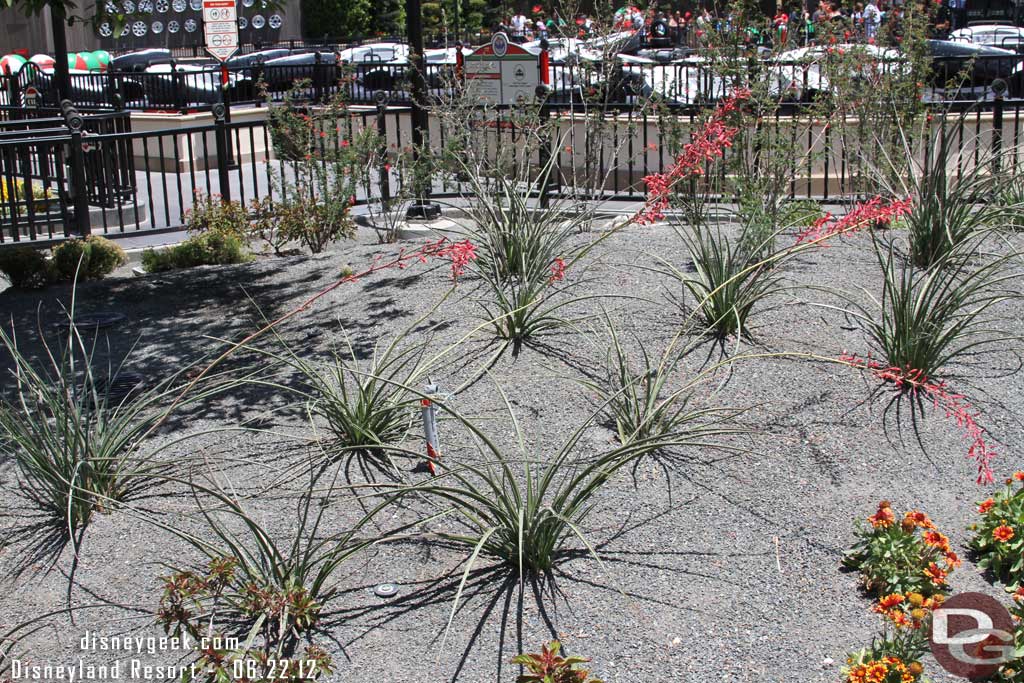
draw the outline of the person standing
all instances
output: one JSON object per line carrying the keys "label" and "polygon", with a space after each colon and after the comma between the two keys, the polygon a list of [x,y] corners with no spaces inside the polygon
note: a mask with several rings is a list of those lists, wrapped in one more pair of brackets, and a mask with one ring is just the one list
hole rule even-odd
{"label": "person standing", "polygon": [[873,43],[876,39],[879,26],[881,23],[881,12],[876,4],[875,0],[867,0],[867,4],[864,6],[863,15],[864,35],[869,43]]}

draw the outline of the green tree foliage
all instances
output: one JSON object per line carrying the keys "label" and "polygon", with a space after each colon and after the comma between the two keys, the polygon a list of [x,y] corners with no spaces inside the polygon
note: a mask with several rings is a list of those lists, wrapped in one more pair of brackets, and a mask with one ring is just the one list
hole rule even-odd
{"label": "green tree foliage", "polygon": [[309,38],[326,37],[358,37],[377,33],[378,24],[375,6],[370,0],[302,0],[302,11],[303,35]]}

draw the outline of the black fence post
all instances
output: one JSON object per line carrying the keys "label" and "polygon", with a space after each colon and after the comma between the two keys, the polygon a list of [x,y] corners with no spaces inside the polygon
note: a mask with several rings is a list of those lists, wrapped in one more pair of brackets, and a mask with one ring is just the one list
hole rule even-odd
{"label": "black fence post", "polygon": [[321,53],[319,50],[315,53],[313,75],[314,95],[314,101],[320,103],[323,98],[323,92],[322,83],[323,79],[322,64],[322,57]]}
{"label": "black fence post", "polygon": [[381,162],[379,168],[379,182],[382,205],[390,201],[390,166],[387,160],[387,149],[388,151],[386,116],[388,101],[385,91],[380,91],[376,100],[376,109],[377,113],[376,122],[378,135],[380,140],[379,151],[381,155]]}
{"label": "black fence post", "polygon": [[70,170],[70,190],[72,198],[74,211],[74,229],[79,236],[84,237],[91,234],[91,229],[89,213],[88,195],[86,185],[85,160],[83,148],[83,132],[84,120],[69,100],[62,100],[61,105],[62,113],[70,133],[70,148],[69,152]]}
{"label": "black fence post", "polygon": [[228,131],[225,118],[225,107],[221,102],[213,105],[212,110],[215,120],[215,136],[218,176],[222,201],[227,202],[231,200],[229,169],[230,161],[228,149]]}
{"label": "black fence post", "polygon": [[998,174],[1001,168],[1003,116],[1004,112],[1004,103],[1003,96],[1007,88],[1006,82],[1001,79],[996,79],[991,85],[994,95],[992,129],[992,156],[993,174]]}
{"label": "black fence post", "polygon": [[170,68],[172,76],[172,85],[174,92],[174,100],[177,108],[182,115],[187,114],[187,100],[183,80],[183,74],[179,72],[175,60],[170,61]]}

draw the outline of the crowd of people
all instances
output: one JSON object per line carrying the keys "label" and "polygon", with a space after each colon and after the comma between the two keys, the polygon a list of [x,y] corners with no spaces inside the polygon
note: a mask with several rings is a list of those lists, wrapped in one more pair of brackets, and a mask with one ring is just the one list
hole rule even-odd
{"label": "crowd of people", "polygon": [[[781,9],[773,16],[739,26],[731,13],[716,14],[706,7],[692,11],[667,11],[651,8],[644,11],[634,6],[623,7],[616,12],[610,22],[600,25],[591,16],[580,14],[568,21],[555,10],[548,14],[540,5],[532,6],[530,14],[518,11],[495,27],[519,42],[564,36],[586,39],[609,24],[612,31],[635,31],[645,43],[667,47],[701,47],[703,37],[716,33],[743,32],[745,41],[761,46],[790,47],[814,45],[826,38],[833,40],[838,36],[845,42],[864,42],[869,43],[898,41],[901,34],[905,0],[861,0],[844,5],[836,0],[820,0],[816,6],[797,6]],[[944,38],[966,23],[965,0],[943,0],[931,25],[931,37]]]}

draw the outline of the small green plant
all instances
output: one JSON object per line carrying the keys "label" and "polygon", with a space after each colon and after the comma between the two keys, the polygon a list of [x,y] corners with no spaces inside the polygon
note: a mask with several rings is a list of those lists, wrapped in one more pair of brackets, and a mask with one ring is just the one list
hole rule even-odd
{"label": "small green plant", "polygon": [[[391,455],[410,429],[420,400],[404,388],[419,385],[426,372],[423,361],[426,345],[404,344],[410,328],[397,335],[389,344],[374,346],[372,357],[362,363],[351,341],[346,335],[343,349],[334,349],[332,358],[325,362],[312,362],[298,355],[280,338],[281,350],[260,350],[298,375],[298,380],[279,384],[261,379],[256,381],[297,396],[304,402],[306,411],[315,424],[326,425],[329,436],[321,441],[321,448],[332,460],[350,455],[373,460],[376,465],[392,472],[396,470]],[[413,326],[418,326],[424,318],[419,318]]]}
{"label": "small green plant", "polygon": [[[390,536],[380,532],[359,536],[377,514],[392,502],[385,499],[347,530],[328,533],[325,515],[338,496],[337,471],[323,479],[312,474],[297,507],[297,523],[293,531],[283,538],[264,527],[237,498],[218,489],[193,483],[193,491],[209,532],[201,536],[166,527],[208,557],[206,566],[191,569],[176,568],[163,580],[164,590],[156,618],[169,635],[196,639],[222,634],[224,646],[198,655],[204,682],[214,683],[231,678],[232,667],[249,659],[262,665],[258,679],[269,676],[275,660],[290,659],[297,670],[284,673],[287,679],[313,679],[330,672],[331,658],[311,640],[323,628],[322,619],[331,602],[343,593],[334,575],[340,566],[367,547]],[[297,655],[304,642],[303,655]]]}
{"label": "small green plant", "polygon": [[143,251],[141,259],[143,268],[150,273],[155,273],[206,265],[219,265],[245,263],[254,259],[247,251],[243,242],[233,235],[217,232],[205,232],[190,237],[180,244],[164,249],[147,249]]}
{"label": "small green plant", "polygon": [[[122,394],[115,387],[125,365],[109,367],[105,375],[98,375],[92,351],[74,323],[73,304],[60,346],[54,349],[44,338],[40,342],[47,362],[39,366],[23,354],[13,331],[0,330],[0,346],[13,361],[11,390],[0,398],[0,438],[17,465],[22,493],[45,515],[51,527],[64,538],[76,542],[96,512],[106,512],[141,491],[170,465],[156,457],[161,449],[145,453],[140,450],[145,436],[169,413],[165,405],[177,378],[173,376],[150,387],[139,387]],[[209,395],[205,390],[195,393],[196,399]],[[178,442],[172,439],[162,449]]]}
{"label": "small green plant", "polygon": [[42,251],[29,247],[5,247],[0,249],[0,273],[10,282],[11,286],[17,289],[36,289],[44,287],[54,280],[56,276],[52,264]]}
{"label": "small green plant", "polygon": [[747,323],[754,308],[779,289],[779,277],[773,274],[770,260],[773,252],[774,232],[767,234],[757,228],[758,223],[748,223],[736,241],[726,237],[718,227],[701,226],[689,227],[675,225],[676,231],[689,250],[691,262],[696,272],[694,276],[659,258],[667,273],[678,280],[695,300],[700,317],[708,332],[723,339],[733,335],[740,337],[748,335]]}
{"label": "small green plant", "polygon": [[249,240],[251,233],[250,217],[247,210],[240,202],[224,200],[220,195],[214,194],[207,195],[196,189],[192,207],[185,212],[185,227],[191,235],[198,235],[211,232],[233,237],[243,244]]}
{"label": "small green plant", "polygon": [[[924,162],[913,162],[909,173],[899,176],[899,186],[885,186],[891,196],[914,197],[911,207],[900,223],[907,228],[908,258],[917,267],[927,269],[940,265],[948,265],[950,256],[990,230],[1000,228],[1017,209],[1011,209],[999,200],[1008,181],[1000,175],[990,173],[991,160],[987,154],[968,163],[958,159],[958,126],[965,125],[962,118],[952,126],[943,121],[931,135],[927,150],[923,151]],[[910,159],[918,158],[907,141],[904,148]]]}
{"label": "small green plant", "polygon": [[594,392],[604,406],[608,417],[615,427],[620,443],[625,444],[637,441],[659,440],[694,429],[695,425],[702,424],[700,430],[705,437],[735,433],[737,428],[725,424],[735,415],[736,411],[697,406],[692,385],[673,390],[669,387],[670,380],[678,375],[678,359],[681,354],[675,353],[672,344],[655,363],[639,338],[635,340],[636,353],[631,355],[624,346],[610,320],[606,318],[610,344],[606,360],[606,377],[604,381],[580,380],[583,385]]}
{"label": "small green plant", "polygon": [[1006,486],[978,505],[978,511],[982,518],[980,522],[970,526],[975,533],[969,548],[977,555],[979,567],[990,570],[1013,590],[1024,585],[1024,471],[1018,471],[1006,482]]}
{"label": "small green plant", "polygon": [[557,639],[542,645],[542,651],[537,654],[520,654],[511,660],[513,664],[518,664],[530,673],[520,675],[517,679],[517,683],[604,683],[599,679],[591,677],[590,672],[581,666],[590,660],[580,657],[564,657],[560,655],[561,644]]}
{"label": "small green plant", "polygon": [[951,549],[947,537],[939,532],[926,514],[918,511],[907,512],[899,522],[888,501],[881,501],[875,514],[867,517],[868,527],[858,522],[855,534],[858,540],[843,558],[844,567],[860,572],[864,589],[879,598],[896,593],[900,594],[915,592],[927,597],[948,591],[947,577],[962,562]]}
{"label": "small green plant", "polygon": [[69,239],[52,248],[53,264],[59,278],[65,280],[74,280],[76,276],[80,279],[99,279],[111,273],[115,269],[127,263],[127,256],[119,245],[100,236],[91,235],[83,239]]}
{"label": "small green plant", "polygon": [[330,194],[315,196],[294,189],[283,199],[276,204],[273,218],[284,242],[294,241],[304,245],[314,254],[321,253],[328,244],[343,238],[352,238],[355,234],[355,225],[349,213],[355,200],[354,196],[339,197],[333,193],[333,189],[325,186],[324,190]]}
{"label": "small green plant", "polygon": [[866,305],[853,293],[839,293],[850,305],[845,312],[858,321],[881,359],[891,367],[919,373],[923,378],[937,378],[954,359],[1012,337],[992,330],[993,319],[986,315],[995,304],[1019,296],[1005,285],[1015,277],[1003,268],[1007,258],[995,258],[974,268],[975,260],[962,253],[947,253],[929,270],[921,270],[897,258],[892,243],[886,248],[873,238],[874,248],[883,277],[883,287],[880,299],[866,292],[871,303]]}

